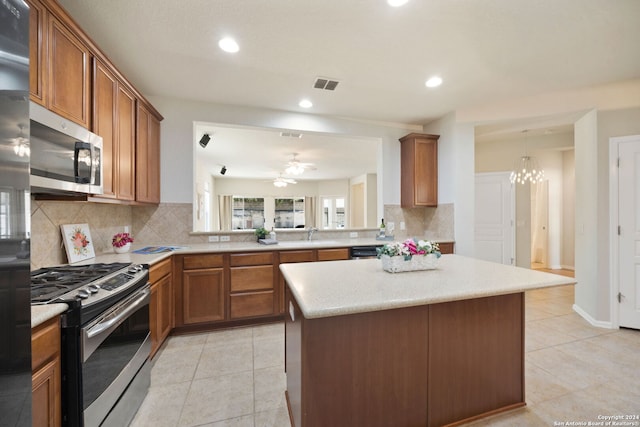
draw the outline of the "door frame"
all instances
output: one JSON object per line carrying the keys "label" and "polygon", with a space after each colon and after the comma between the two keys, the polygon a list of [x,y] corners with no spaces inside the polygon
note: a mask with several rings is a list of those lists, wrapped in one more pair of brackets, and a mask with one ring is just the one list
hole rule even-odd
{"label": "door frame", "polygon": [[610,284],[610,301],[611,327],[615,328],[619,328],[619,304],[617,304],[617,294],[620,292],[619,255],[618,222],[619,208],[618,210],[619,198],[618,194],[619,180],[618,155],[620,143],[625,142],[640,141],[640,135],[631,135],[629,136],[609,138],[609,199],[610,203],[609,210],[609,233],[610,237],[609,241],[610,245],[609,255]]}

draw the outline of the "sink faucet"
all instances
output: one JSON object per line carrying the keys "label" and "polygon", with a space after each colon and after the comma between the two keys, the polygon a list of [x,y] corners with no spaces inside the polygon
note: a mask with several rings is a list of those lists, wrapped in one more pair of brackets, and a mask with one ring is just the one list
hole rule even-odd
{"label": "sink faucet", "polygon": [[308,235],[308,239],[306,240],[311,241],[312,239],[313,233],[318,230],[318,229],[314,227],[310,227],[308,228],[307,229]]}

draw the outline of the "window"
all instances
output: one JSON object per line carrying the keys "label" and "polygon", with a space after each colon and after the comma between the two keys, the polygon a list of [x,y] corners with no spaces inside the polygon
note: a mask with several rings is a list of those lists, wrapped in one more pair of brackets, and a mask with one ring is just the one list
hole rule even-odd
{"label": "window", "polygon": [[304,228],[305,224],[304,201],[304,197],[296,197],[292,198],[275,198],[275,211],[274,224],[275,228]]}
{"label": "window", "polygon": [[322,197],[322,229],[334,229],[345,228],[345,201],[344,197]]}
{"label": "window", "polygon": [[265,220],[264,209],[264,198],[248,198],[237,196],[233,196],[233,208],[232,229],[237,230],[254,229],[264,227]]}
{"label": "window", "polygon": [[11,194],[6,191],[0,191],[0,237],[5,238],[11,237],[11,198]]}

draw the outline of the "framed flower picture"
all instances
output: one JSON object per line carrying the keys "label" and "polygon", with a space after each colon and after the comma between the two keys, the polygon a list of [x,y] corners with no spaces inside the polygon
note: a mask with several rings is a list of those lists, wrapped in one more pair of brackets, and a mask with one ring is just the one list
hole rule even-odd
{"label": "framed flower picture", "polygon": [[61,225],[61,229],[63,240],[67,255],[68,261],[70,264],[88,259],[95,258],[95,254],[91,236],[88,224],[69,224],[65,225]]}

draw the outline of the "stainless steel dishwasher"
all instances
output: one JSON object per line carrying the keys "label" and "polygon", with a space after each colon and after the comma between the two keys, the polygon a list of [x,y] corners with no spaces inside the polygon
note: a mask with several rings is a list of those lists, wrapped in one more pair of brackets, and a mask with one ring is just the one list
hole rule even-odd
{"label": "stainless steel dishwasher", "polygon": [[358,260],[359,259],[368,259],[377,257],[377,249],[384,245],[368,245],[366,246],[354,246],[350,248],[350,259]]}

